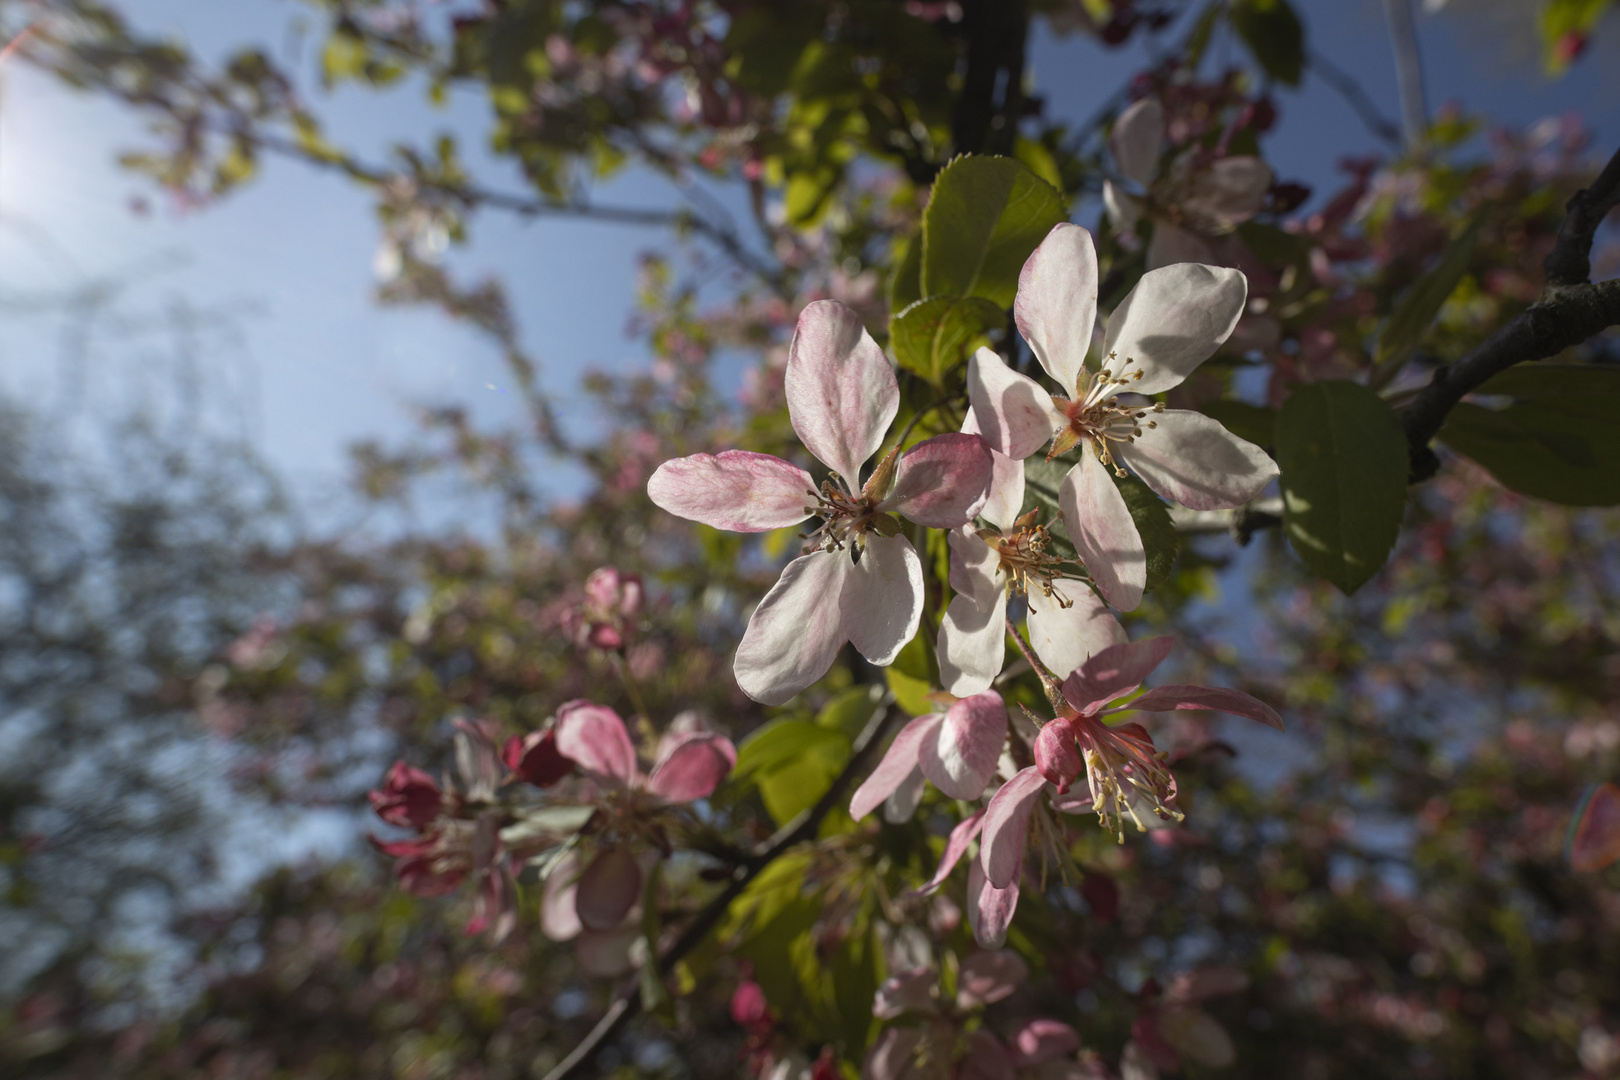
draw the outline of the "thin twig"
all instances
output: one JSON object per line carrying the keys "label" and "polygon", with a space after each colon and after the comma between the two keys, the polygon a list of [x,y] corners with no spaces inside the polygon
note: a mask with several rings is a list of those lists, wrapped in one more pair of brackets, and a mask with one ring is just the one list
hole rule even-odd
{"label": "thin twig", "polygon": [[[842,801],[850,784],[863,770],[879,745],[892,710],[886,707],[875,714],[857,740],[848,763],[819,800],[755,849],[746,861],[739,865],[727,886],[698,912],[678,937],[655,961],[657,976],[662,979],[705,938],[730,907],[762,870],[786,851],[814,837],[827,813]],[[607,1040],[636,1015],[641,1006],[640,983],[638,979],[627,985],[584,1039],[545,1076],[544,1080],[564,1080],[588,1062]]]}
{"label": "thin twig", "polygon": [[1371,134],[1398,151],[1403,145],[1401,131],[1398,125],[1384,116],[1357,80],[1317,51],[1310,54],[1310,68],[1323,82],[1340,95],[1357,115]]}

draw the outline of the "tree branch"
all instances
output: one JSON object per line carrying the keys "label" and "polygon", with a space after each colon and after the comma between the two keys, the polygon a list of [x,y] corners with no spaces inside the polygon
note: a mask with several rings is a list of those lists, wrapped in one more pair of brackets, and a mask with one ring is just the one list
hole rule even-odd
{"label": "tree branch", "polygon": [[1331,62],[1320,53],[1312,51],[1310,55],[1310,67],[1323,82],[1340,95],[1358,116],[1370,133],[1396,150],[1402,147],[1401,129],[1381,113],[1374,102],[1355,78]]}
{"label": "tree branch", "polygon": [[[727,886],[698,912],[678,937],[655,961],[658,978],[667,977],[677,964],[702,941],[760,872],[784,852],[814,837],[826,815],[845,798],[845,792],[876,751],[892,711],[887,706],[875,714],[857,740],[849,762],[818,801],[758,847],[736,871]],[[628,984],[588,1034],[543,1080],[565,1080],[588,1062],[608,1039],[618,1032],[641,1009],[640,979]]]}

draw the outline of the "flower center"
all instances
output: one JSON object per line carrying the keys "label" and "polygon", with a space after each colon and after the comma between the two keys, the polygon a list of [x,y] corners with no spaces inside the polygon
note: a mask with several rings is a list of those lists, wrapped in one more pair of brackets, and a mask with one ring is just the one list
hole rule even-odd
{"label": "flower center", "polygon": [[1175,793],[1174,777],[1164,762],[1167,755],[1156,748],[1144,729],[1134,724],[1114,729],[1094,718],[1080,716],[1071,719],[1086,767],[1088,786],[1100,824],[1123,842],[1123,820],[1127,815],[1141,832],[1148,828],[1138,813],[1138,804],[1145,804],[1159,819],[1181,821],[1184,815],[1169,804]]}
{"label": "flower center", "polygon": [[1063,576],[1061,568],[1065,561],[1045,551],[1051,540],[1049,529],[1034,522],[1038,511],[1032,510],[1015,522],[1013,531],[1002,537],[989,528],[980,530],[980,537],[998,554],[1000,571],[1006,575],[1012,594],[1029,596],[1034,589],[1046,597],[1055,599],[1062,608],[1067,609],[1074,603],[1060,591],[1055,582]]}
{"label": "flower center", "polygon": [[875,493],[864,491],[859,495],[851,495],[835,478],[823,481],[819,490],[806,491],[814,503],[805,507],[805,513],[822,519],[821,525],[800,537],[807,541],[804,551],[840,551],[851,545],[855,546],[855,558],[867,532],[876,532],[881,536],[896,536],[900,530],[900,523],[891,514],[878,512],[876,508],[880,500]]}
{"label": "flower center", "polygon": [[[1120,361],[1115,353],[1109,353],[1107,366],[1090,375],[1078,399],[1067,401],[1054,397],[1054,402],[1068,418],[1069,424],[1054,440],[1047,459],[1065,452],[1082,440],[1088,440],[1101,461],[1123,478],[1127,472],[1114,461],[1114,444],[1133,442],[1144,434],[1141,421],[1156,413],[1163,413],[1165,406],[1160,402],[1147,407],[1121,405],[1117,395],[1144,376],[1132,357]],[[1157,427],[1156,421],[1149,419],[1145,426],[1150,429]]]}

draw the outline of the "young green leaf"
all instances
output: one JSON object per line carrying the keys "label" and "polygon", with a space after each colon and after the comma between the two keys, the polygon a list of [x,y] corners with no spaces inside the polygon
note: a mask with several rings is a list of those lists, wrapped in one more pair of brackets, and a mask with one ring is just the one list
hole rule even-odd
{"label": "young green leaf", "polygon": [[1304,33],[1302,23],[1287,0],[1236,0],[1230,11],[1231,24],[1262,68],[1270,77],[1292,86],[1299,85],[1304,65]]}
{"label": "young green leaf", "polygon": [[1068,220],[1062,195],[1024,165],[1009,157],[960,157],[944,167],[936,180],[922,226],[921,291],[923,296],[978,296],[1004,308],[1012,304],[1023,263],[1056,224]]}
{"label": "young green leaf", "polygon": [[1348,594],[1370,579],[1384,563],[1400,529],[1409,471],[1407,443],[1398,418],[1382,398],[1359,384],[1337,380],[1307,384],[1296,389],[1277,415],[1275,449],[1281,472],[1284,503],[1284,528],[1296,552],[1309,567]]}
{"label": "young green leaf", "polygon": [[1115,482],[1128,507],[1146,552],[1146,576],[1145,591],[1150,593],[1169,579],[1179,552],[1180,537],[1171,520],[1167,505],[1143,481],[1131,475],[1122,478],[1115,475]]}
{"label": "young green leaf", "polygon": [[973,350],[986,341],[987,332],[1006,325],[1005,312],[993,302],[977,297],[935,297],[914,303],[892,318],[890,326],[891,343],[898,365],[914,372],[936,387],[943,385],[944,376],[967,359]]}

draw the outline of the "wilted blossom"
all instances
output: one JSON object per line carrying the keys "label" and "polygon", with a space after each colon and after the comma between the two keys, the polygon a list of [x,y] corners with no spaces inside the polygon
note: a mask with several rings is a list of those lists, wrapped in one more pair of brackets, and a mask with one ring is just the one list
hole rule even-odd
{"label": "wilted blossom", "polygon": [[977,425],[992,449],[1020,462],[1051,440],[1050,458],[1081,445],[1080,460],[1060,482],[1060,502],[1064,523],[1079,555],[1104,598],[1123,611],[1139,605],[1146,582],[1146,551],[1126,502],[1109,472],[1133,471],[1159,495],[1196,510],[1238,507],[1259,495],[1279,470],[1265,452],[1201,413],[1121,400],[1120,395],[1154,395],[1177,386],[1229,336],[1245,306],[1246,282],[1240,271],[1196,264],[1178,264],[1146,273],[1108,318],[1099,371],[1084,366],[1097,311],[1097,259],[1090,234],[1076,225],[1058,224],[1023,266],[1015,302],[1015,322],[1046,373],[1061,386],[1067,398],[1051,395],[1034,380],[1011,370],[995,352],[981,348],[969,362],[968,385]]}
{"label": "wilted blossom", "polygon": [[[542,930],[554,940],[581,939],[581,959],[591,969],[601,971],[613,956],[624,956],[638,932],[626,924],[641,896],[647,861],[669,850],[662,820],[667,809],[708,797],[737,762],[735,748],[725,736],[699,730],[671,730],[662,738],[652,772],[643,775],[626,725],[613,709],[578,699],[559,708],[555,728],[556,751],[577,766],[591,784],[595,809],[585,830],[594,852],[588,860],[575,848],[554,862],[547,877],[542,906]],[[591,949],[602,953],[593,969]]]}
{"label": "wilted blossom", "polygon": [[1028,968],[1015,952],[976,952],[962,960],[954,1002],[937,995],[938,974],[932,966],[921,966],[893,974],[874,995],[873,1012],[879,1019],[903,1021],[887,1028],[869,1052],[862,1068],[862,1080],[1008,1080],[1020,1074],[1045,1080],[1067,1080],[1079,1065],[1073,1058],[1081,1043],[1078,1033],[1067,1024],[1048,1018],[1029,1019],[1019,1027],[1009,1045],[981,1024],[968,1031],[970,1018],[984,1007],[1009,997],[1028,977]]}
{"label": "wilted blossom", "polygon": [[[1172,649],[1173,638],[1163,637],[1112,646],[1094,655],[1063,681],[1061,714],[1041,728],[1034,745],[1035,764],[1018,771],[992,797],[983,815],[979,857],[970,867],[968,894],[970,920],[981,945],[999,945],[1016,908],[1025,848],[1039,794],[1048,789],[1054,808],[1067,814],[1096,812],[1099,822],[1123,840],[1123,820],[1127,817],[1144,831],[1156,820],[1177,820],[1174,778],[1145,728],[1135,723],[1111,726],[1105,718],[1130,711],[1159,712],[1190,709],[1220,711],[1254,719],[1279,729],[1284,725],[1275,711],[1250,695],[1232,689],[1179,685],[1158,687],[1112,709],[1106,706],[1135,692]],[[1086,790],[1071,792],[1070,787],[1084,774]],[[949,843],[945,858],[954,862]]]}
{"label": "wilted blossom", "polygon": [[1104,184],[1104,204],[1113,225],[1130,235],[1144,215],[1155,223],[1147,254],[1147,266],[1150,270],[1181,262],[1211,262],[1215,256],[1205,238],[1223,235],[1254,216],[1262,207],[1273,179],[1270,168],[1259,158],[1248,155],[1221,156],[1197,142],[1179,154],[1161,172],[1160,163],[1165,133],[1165,109],[1155,96],[1136,101],[1118,116],[1109,142],[1120,174],[1137,189],[1134,193],[1107,179]]}
{"label": "wilted blossom", "polygon": [[910,721],[894,739],[881,762],[855,792],[850,803],[850,815],[858,821],[886,801],[885,817],[893,823],[909,819],[920,801],[926,781],[931,781],[950,798],[976,800],[982,796],[995,771],[1007,735],[1008,719],[1005,705],[999,694],[989,691],[953,701],[944,712],[919,716]]}
{"label": "wilted blossom", "polygon": [[565,630],[578,646],[621,652],[633,638],[644,599],[642,581],[638,575],[624,574],[614,567],[606,566],[593,571],[584,584],[584,599],[564,610],[561,621]]}
{"label": "wilted blossom", "polygon": [[872,664],[889,665],[916,632],[923,605],[923,567],[895,514],[927,527],[947,529],[965,525],[983,506],[990,490],[993,466],[989,448],[979,436],[963,433],[935,436],[902,453],[894,447],[862,485],[860,469],[879,449],[899,406],[899,388],[891,365],[853,311],[836,301],[817,301],[800,314],[784,379],[790,419],[803,444],[832,471],[818,491],[808,471],[774,456],[738,450],[689,456],[663,463],[647,485],[653,503],[681,517],[731,531],[760,532],[791,527],[813,516],[821,519],[807,551],[791,562],[754,612],[735,656],[735,677],[746,694],[765,704],[782,704],[823,676],[847,640]]}

